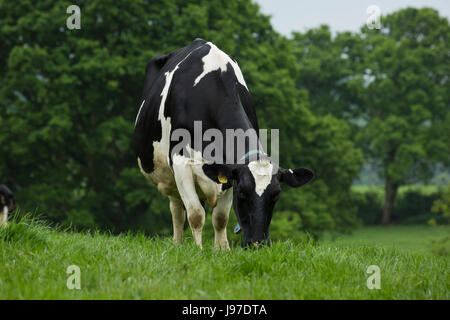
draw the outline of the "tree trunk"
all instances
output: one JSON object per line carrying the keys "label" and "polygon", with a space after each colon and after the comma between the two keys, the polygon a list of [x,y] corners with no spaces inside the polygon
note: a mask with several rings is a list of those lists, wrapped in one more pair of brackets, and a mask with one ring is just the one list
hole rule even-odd
{"label": "tree trunk", "polygon": [[393,205],[397,194],[398,185],[392,182],[392,180],[388,177],[386,177],[385,190],[385,201],[381,224],[385,225],[389,224],[391,221]]}

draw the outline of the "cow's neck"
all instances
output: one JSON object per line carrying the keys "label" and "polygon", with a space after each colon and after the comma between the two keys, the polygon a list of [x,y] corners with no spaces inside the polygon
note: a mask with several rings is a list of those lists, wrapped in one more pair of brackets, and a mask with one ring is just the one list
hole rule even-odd
{"label": "cow's neck", "polygon": [[[229,152],[232,150],[233,163],[247,163],[252,159],[254,159],[266,154],[260,142],[257,129],[253,127],[247,115],[241,106],[227,106],[217,111],[217,116],[216,121],[218,125],[218,129],[222,132],[224,139],[224,163],[230,161],[230,156]],[[229,135],[230,128],[237,135],[243,132],[250,138],[246,138],[245,149],[239,148],[235,137],[234,149],[230,149],[230,133]],[[251,137],[253,143],[248,143]]]}

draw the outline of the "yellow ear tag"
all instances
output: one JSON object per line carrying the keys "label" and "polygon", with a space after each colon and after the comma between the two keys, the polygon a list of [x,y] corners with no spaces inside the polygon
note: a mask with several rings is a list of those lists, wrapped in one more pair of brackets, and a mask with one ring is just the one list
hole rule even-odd
{"label": "yellow ear tag", "polygon": [[227,177],[222,175],[223,174],[219,173],[218,178],[218,179],[221,184],[225,184],[228,183]]}

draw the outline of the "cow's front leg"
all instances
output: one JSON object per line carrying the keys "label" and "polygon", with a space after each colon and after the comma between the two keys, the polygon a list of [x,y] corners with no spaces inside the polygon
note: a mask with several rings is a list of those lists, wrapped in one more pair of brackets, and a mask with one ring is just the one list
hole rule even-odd
{"label": "cow's front leg", "polygon": [[227,238],[227,229],[226,229],[229,217],[229,213],[231,208],[232,202],[232,187],[224,192],[218,200],[217,204],[212,213],[212,222],[214,227],[215,235],[214,247],[217,249],[228,250],[229,248],[229,244]]}
{"label": "cow's front leg", "polygon": [[196,244],[202,247],[202,231],[205,219],[205,211],[200,201],[196,192],[192,171],[191,167],[183,162],[185,161],[174,161],[173,165],[174,175],[177,187],[187,212],[188,221],[192,231]]}
{"label": "cow's front leg", "polygon": [[6,206],[4,206],[2,212],[0,214],[0,226],[3,225],[7,225],[8,213],[8,207]]}
{"label": "cow's front leg", "polygon": [[182,240],[186,215],[185,211],[183,207],[183,203],[182,201],[178,199],[173,197],[169,197],[170,203],[170,208],[172,216],[173,226],[173,239],[175,244],[181,244]]}

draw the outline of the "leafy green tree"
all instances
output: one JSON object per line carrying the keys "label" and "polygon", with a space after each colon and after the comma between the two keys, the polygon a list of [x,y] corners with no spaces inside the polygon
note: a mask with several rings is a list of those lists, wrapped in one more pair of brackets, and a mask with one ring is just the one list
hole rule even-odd
{"label": "leafy green tree", "polygon": [[[431,211],[434,213],[438,214],[442,214],[442,217],[446,219],[448,224],[450,224],[450,183],[444,190],[440,199],[435,200]],[[434,218],[431,220],[431,224],[435,225],[436,224],[436,220]]]}
{"label": "leafy green tree", "polygon": [[303,33],[294,33],[293,40],[296,46],[296,53],[301,71],[297,79],[297,88],[309,90],[311,97],[311,109],[315,114],[324,115],[330,113],[339,118],[348,120],[357,145],[363,149],[366,160],[375,167],[385,182],[385,196],[382,223],[386,224],[391,221],[392,210],[399,186],[418,181],[426,181],[431,178],[437,164],[449,165],[448,151],[450,138],[449,85],[449,25],[447,19],[439,16],[438,12],[432,9],[420,9],[407,8],[382,18],[382,30],[370,30],[364,26],[358,34],[346,32],[337,34],[333,39],[327,25]]}
{"label": "leafy green tree", "polygon": [[354,78],[355,71],[360,70],[364,52],[363,42],[359,34],[347,32],[339,33],[333,38],[329,26],[323,25],[317,28],[309,29],[305,33],[293,32],[293,42],[295,46],[295,52],[299,68],[299,72],[296,81],[297,88],[301,90],[306,89],[309,93],[311,104],[311,111],[319,115],[331,114],[335,117],[350,120],[357,118],[359,114],[359,109],[355,108],[360,102],[359,98],[360,82],[358,78]]}
{"label": "leafy green tree", "polygon": [[381,174],[385,181],[385,201],[382,219],[382,223],[387,225],[391,220],[392,209],[399,185],[414,181],[422,181],[431,178],[436,164],[440,163],[449,164],[448,151],[450,115],[449,102],[450,83],[448,77],[450,73],[449,59],[450,27],[447,19],[439,16],[438,12],[432,9],[420,9],[407,8],[382,18],[382,30],[370,30],[362,27],[362,36],[365,42],[364,69],[359,75],[362,80],[361,98],[364,102],[360,106],[366,125],[362,126],[358,136],[361,145],[369,157],[376,160],[380,168]]}

